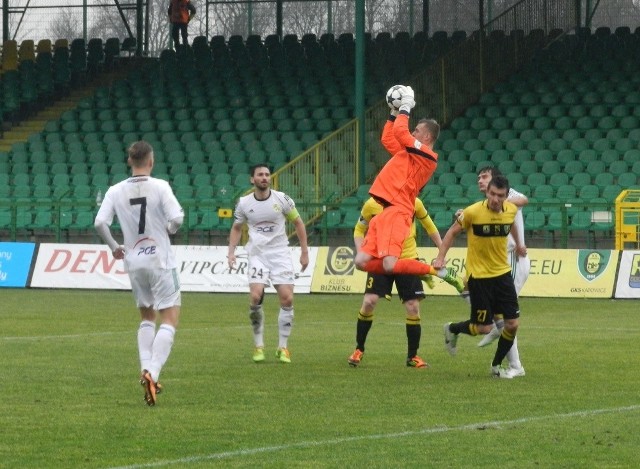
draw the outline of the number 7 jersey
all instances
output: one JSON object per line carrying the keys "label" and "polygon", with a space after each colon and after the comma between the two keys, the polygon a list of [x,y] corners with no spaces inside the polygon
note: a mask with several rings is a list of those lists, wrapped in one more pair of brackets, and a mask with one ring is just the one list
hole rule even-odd
{"label": "number 7 jersey", "polygon": [[183,211],[170,186],[166,181],[148,176],[133,176],[108,188],[96,218],[110,225],[116,215],[123,233],[125,252],[125,266],[128,271],[143,269],[171,269],[177,267],[167,228],[169,220],[183,216]]}

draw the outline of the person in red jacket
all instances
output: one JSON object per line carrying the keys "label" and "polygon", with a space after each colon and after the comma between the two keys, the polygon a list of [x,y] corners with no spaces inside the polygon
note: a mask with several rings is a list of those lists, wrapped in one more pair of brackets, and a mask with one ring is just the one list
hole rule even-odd
{"label": "person in red jacket", "polygon": [[188,33],[187,28],[190,21],[196,14],[195,6],[188,0],[170,0],[168,11],[169,19],[172,25],[172,35],[175,47],[179,46],[179,36],[182,36],[183,45],[188,46]]}
{"label": "person in red jacket", "polygon": [[378,174],[371,187],[369,193],[383,208],[382,213],[373,218],[360,250],[355,257],[355,264],[358,269],[374,274],[392,275],[418,275],[426,282],[429,275],[436,275],[456,288],[460,292],[464,290],[463,282],[453,271],[442,267],[437,269],[430,265],[415,259],[401,259],[402,246],[413,223],[415,200],[437,167],[438,155],[432,150],[441,130],[439,125],[434,119],[420,119],[412,133],[409,129],[409,118],[411,109],[415,106],[414,93],[411,87],[401,87],[401,104],[397,110],[390,103],[391,113],[383,129],[381,140],[383,145],[392,156]]}

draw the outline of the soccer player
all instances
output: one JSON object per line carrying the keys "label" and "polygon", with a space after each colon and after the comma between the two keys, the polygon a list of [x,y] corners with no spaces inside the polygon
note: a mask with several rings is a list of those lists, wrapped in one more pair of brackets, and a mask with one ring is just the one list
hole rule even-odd
{"label": "soccer player", "polygon": [[[142,319],[138,331],[138,345],[141,370],[140,384],[144,387],[146,403],[150,406],[156,405],[156,396],[162,388],[158,381],[161,370],[170,355],[180,314],[181,296],[176,261],[171,247],[169,234],[175,234],[183,222],[183,211],[167,182],[151,177],[154,161],[153,148],[146,141],[137,141],[128,148],[128,163],[132,171],[132,176],[108,189],[95,219],[95,229],[112,251],[114,258],[123,260],[130,279],[133,295]],[[112,236],[110,227],[115,214],[123,232],[124,242],[121,246]],[[157,310],[160,314],[161,324],[156,333]]]}
{"label": "soccer player", "polygon": [[[414,275],[373,274],[368,273],[364,298],[357,320],[356,331],[356,349],[348,359],[348,364],[355,367],[359,365],[365,350],[366,339],[373,322],[375,307],[380,297],[391,299],[392,288],[395,283],[399,296],[406,310],[407,355],[406,366],[417,368],[425,368],[429,366],[418,354],[421,336],[420,312],[419,305],[421,300],[425,298],[421,278]],[[375,199],[369,198],[363,206],[360,217],[354,228],[354,242],[357,251],[361,246],[370,221],[382,212],[383,208]],[[437,228],[428,213],[421,199],[415,199],[415,216],[437,247],[441,245],[441,238]],[[404,241],[401,258],[417,259],[416,225],[412,223],[410,236]],[[433,280],[430,276],[428,285],[433,289]]]}
{"label": "soccer player", "polygon": [[439,135],[440,127],[434,119],[420,119],[413,132],[409,132],[409,117],[411,109],[415,106],[414,93],[410,87],[403,87],[401,105],[397,111],[390,103],[391,111],[390,116],[384,126],[381,139],[383,145],[392,156],[374,180],[369,192],[374,199],[383,206],[383,211],[372,220],[363,243],[355,258],[355,264],[358,269],[375,274],[404,274],[417,275],[426,281],[428,275],[436,275],[452,285],[461,293],[464,288],[463,281],[447,268],[436,269],[432,266],[415,259],[401,259],[402,245],[409,234],[413,218],[416,198],[431,177],[437,166],[438,155],[432,149]]}
{"label": "soccer player", "polygon": [[526,247],[520,241],[518,230],[514,223],[517,212],[516,205],[506,200],[509,192],[509,181],[503,176],[496,176],[487,183],[486,199],[466,207],[446,233],[433,264],[436,268],[445,266],[445,257],[455,238],[464,230],[467,234],[467,248],[466,268],[469,275],[468,282],[471,304],[470,320],[457,323],[447,323],[444,327],[445,343],[451,354],[455,353],[457,338],[460,333],[472,335],[488,333],[491,329],[495,315],[502,314],[504,318],[504,325],[491,366],[491,374],[496,377],[505,378],[513,378],[501,365],[503,360],[512,346],[518,329],[519,308],[517,295],[511,273],[511,267],[507,259],[507,236],[512,232],[515,242],[515,252],[521,256],[526,256]]}
{"label": "soccer player", "polygon": [[[515,241],[512,234],[509,234],[507,248],[509,261],[516,291],[518,296],[530,274],[530,260],[528,256],[519,256],[515,251]],[[517,228],[520,244],[525,246],[524,232],[525,228],[523,219],[522,208],[528,204],[528,198],[523,194],[517,191],[513,188],[510,188],[507,199],[510,202],[514,203],[518,209],[514,223]],[[506,357],[508,361],[507,373],[511,374],[514,377],[525,376],[525,371],[520,360],[519,352],[516,337],[513,344]],[[486,193],[488,182],[494,177],[502,174],[498,168],[492,166],[488,166],[479,170],[478,175],[478,188],[484,195]],[[504,321],[500,314],[495,316],[493,326],[490,332],[483,337],[477,345],[483,347],[488,345],[497,339],[500,335],[504,326]]]}
{"label": "soccer player", "polygon": [[248,274],[250,293],[249,317],[253,329],[254,343],[253,361],[257,363],[264,361],[264,313],[262,305],[265,286],[271,282],[279,295],[280,307],[278,319],[279,341],[276,356],[281,363],[291,363],[288,341],[292,327],[294,315],[293,301],[294,283],[294,271],[286,230],[286,221],[293,222],[301,250],[300,263],[304,272],[309,263],[306,229],[292,199],[282,192],[271,189],[271,175],[268,165],[258,164],[250,168],[251,182],[254,187],[253,193],[240,198],[235,208],[234,219],[229,238],[228,257],[229,266],[233,268],[236,262],[235,249],[240,241],[244,223],[248,226],[248,241],[245,247],[248,257]]}

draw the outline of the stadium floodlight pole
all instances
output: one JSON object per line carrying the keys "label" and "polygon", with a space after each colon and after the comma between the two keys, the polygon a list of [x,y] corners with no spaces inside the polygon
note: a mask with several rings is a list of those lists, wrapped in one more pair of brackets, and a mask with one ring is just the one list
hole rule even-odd
{"label": "stadium floodlight pole", "polygon": [[358,122],[357,133],[358,168],[359,168],[357,177],[360,185],[365,183],[365,153],[366,149],[365,142],[365,77],[365,36],[364,32],[365,16],[365,0],[356,0],[355,25],[356,36],[355,53],[355,114]]}

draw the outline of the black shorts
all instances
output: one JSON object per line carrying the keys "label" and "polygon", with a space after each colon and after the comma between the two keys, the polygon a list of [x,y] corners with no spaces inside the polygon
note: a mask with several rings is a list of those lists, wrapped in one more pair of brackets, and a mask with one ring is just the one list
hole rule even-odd
{"label": "black shorts", "polygon": [[382,298],[390,299],[392,295],[392,288],[395,281],[399,297],[402,303],[407,301],[416,299],[421,300],[425,297],[424,287],[419,277],[414,275],[390,275],[374,274],[368,273],[365,293],[372,293]]}
{"label": "black shorts", "polygon": [[471,276],[468,281],[468,285],[471,301],[471,322],[475,324],[492,324],[495,314],[502,314],[505,319],[518,319],[520,314],[517,294],[515,288],[513,279],[510,272],[497,277],[476,279]]}

